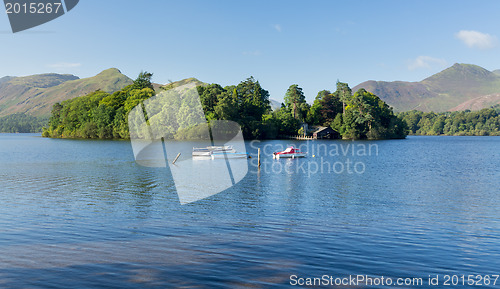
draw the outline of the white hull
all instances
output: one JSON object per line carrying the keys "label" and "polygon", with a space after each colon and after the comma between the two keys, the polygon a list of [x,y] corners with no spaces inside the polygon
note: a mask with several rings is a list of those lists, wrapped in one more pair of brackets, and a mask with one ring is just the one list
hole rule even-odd
{"label": "white hull", "polygon": [[209,146],[205,148],[193,148],[192,156],[205,156],[210,157],[212,154],[217,153],[224,153],[222,152],[231,153],[236,153],[236,150],[231,146]]}
{"label": "white hull", "polygon": [[210,157],[211,153],[210,151],[202,152],[204,151],[193,151],[192,156],[201,156],[201,157],[203,156]]}
{"label": "white hull", "polygon": [[212,159],[231,159],[244,158],[248,158],[248,155],[245,153],[213,153],[211,156]]}
{"label": "white hull", "polygon": [[273,155],[273,159],[288,158],[297,158],[306,157],[306,153],[295,153],[291,154],[277,154]]}

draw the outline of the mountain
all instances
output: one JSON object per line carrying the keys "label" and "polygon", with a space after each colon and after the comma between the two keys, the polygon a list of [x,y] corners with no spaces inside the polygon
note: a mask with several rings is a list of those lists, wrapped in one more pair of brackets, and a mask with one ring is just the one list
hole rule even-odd
{"label": "mountain", "polygon": [[500,76],[500,69],[498,69],[491,72],[493,72],[493,73]]}
{"label": "mountain", "polygon": [[278,110],[281,108],[281,102],[278,101],[273,99],[269,99],[271,108],[273,111]]}
{"label": "mountain", "polygon": [[0,85],[3,83],[8,81],[12,79],[14,77],[9,76],[5,76],[5,77],[0,78]]}
{"label": "mountain", "polygon": [[378,81],[366,81],[354,87],[352,91],[357,91],[358,89],[363,88],[373,93],[378,96],[387,103],[395,108],[396,111],[405,111],[414,109],[423,110],[427,110],[426,103],[429,99],[435,99],[438,95],[427,88],[424,84],[417,82],[410,82],[396,81],[392,82]]}
{"label": "mountain", "polygon": [[[392,82],[376,81],[366,81],[354,87],[353,91],[363,88],[375,94],[392,106],[397,111],[405,111],[414,109],[424,111],[434,111],[438,112],[451,110],[460,107],[473,107],[477,110],[500,102],[496,102],[496,98],[486,97],[500,92],[500,70],[492,72],[478,66],[470,64],[457,64],[450,67],[419,82],[412,82],[396,81]],[[471,102],[474,99],[478,100]]]}
{"label": "mountain", "polygon": [[[166,89],[176,88],[176,87],[188,84],[191,84],[195,86],[205,86],[209,84],[202,82],[195,78],[191,77],[192,78],[189,78],[178,81],[173,82],[160,86],[161,88]],[[156,87],[155,90],[157,90]]]}
{"label": "mountain", "polygon": [[483,108],[491,107],[495,105],[500,104],[500,93],[495,93],[497,94],[491,94],[474,98],[463,103],[449,110],[452,111],[458,111],[471,110],[471,111],[475,110],[479,110]]}
{"label": "mountain", "polygon": [[95,76],[81,79],[76,76],[67,74],[43,74],[21,77],[6,77],[0,78],[0,116],[10,115],[16,113],[24,113],[35,116],[48,116],[54,103],[59,102],[86,94],[99,89],[110,93],[118,90],[132,83],[131,79],[124,75],[117,68],[112,68],[103,71]]}

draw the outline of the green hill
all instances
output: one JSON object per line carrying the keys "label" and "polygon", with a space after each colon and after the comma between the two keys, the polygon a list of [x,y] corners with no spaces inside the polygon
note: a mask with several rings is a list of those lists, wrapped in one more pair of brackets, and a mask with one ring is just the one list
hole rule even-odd
{"label": "green hill", "polygon": [[430,90],[440,94],[445,94],[454,95],[458,97],[477,96],[488,94],[500,91],[500,77],[492,72],[478,66],[469,64],[456,64],[451,67],[444,70],[428,78],[424,79],[421,83],[427,86]]}
{"label": "green hill", "polygon": [[40,116],[44,117],[49,115],[53,104],[87,94],[98,89],[111,93],[120,89],[132,83],[131,79],[124,75],[117,68],[112,68],[103,71],[94,77],[80,79],[76,76],[72,75],[50,74],[44,74],[21,77],[4,77],[0,79],[0,117],[18,113],[23,113],[34,116]]}
{"label": "green hill", "polygon": [[161,89],[165,89],[166,90],[178,87],[183,85],[190,84],[196,86],[205,86],[209,84],[202,82],[195,78],[191,77],[192,78],[189,78],[178,81],[173,82],[160,86]]}
{"label": "green hill", "polygon": [[48,88],[59,85],[67,81],[78,79],[78,77],[71,75],[47,74],[42,74],[38,75],[35,75],[23,77],[5,77],[0,80],[0,116],[8,115],[20,112],[26,112],[19,109],[33,105],[37,103],[30,103],[30,100],[44,92]]}
{"label": "green hill", "polygon": [[353,88],[353,91],[357,91],[358,89],[363,88],[378,96],[398,111],[406,111],[415,109],[424,111],[431,110],[426,105],[426,101],[437,97],[437,94],[429,90],[426,86],[419,82],[409,82],[397,81],[393,82],[377,81],[367,81]]}
{"label": "green hill", "polygon": [[[361,87],[379,96],[398,111],[405,111],[414,109],[424,111],[447,111],[459,107],[467,107],[467,103],[472,103],[470,100],[497,93],[500,93],[500,71],[491,72],[479,66],[468,64],[457,64],[450,67],[419,82],[408,82],[398,81],[392,82],[368,81],[360,84],[353,88],[354,92]],[[492,102],[480,102],[476,101],[474,104],[474,109],[479,109],[484,108],[479,104],[484,103],[485,107],[489,107]]]}

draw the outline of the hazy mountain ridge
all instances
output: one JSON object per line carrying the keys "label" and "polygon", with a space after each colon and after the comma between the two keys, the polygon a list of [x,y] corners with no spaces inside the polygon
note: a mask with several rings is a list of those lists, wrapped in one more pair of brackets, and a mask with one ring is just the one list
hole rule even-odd
{"label": "hazy mountain ridge", "polygon": [[375,94],[392,106],[397,111],[405,111],[414,109],[425,111],[434,111],[438,112],[451,110],[460,107],[466,107],[463,109],[472,109],[471,104],[474,103],[474,109],[480,109],[484,107],[479,104],[483,104],[487,107],[500,102],[491,102],[491,97],[486,101],[481,101],[471,102],[472,99],[478,98],[496,93],[500,93],[500,70],[496,70],[492,72],[476,65],[468,64],[458,64],[458,63],[419,82],[412,82],[396,81],[392,82],[372,81],[363,82],[352,89],[355,91],[362,87]]}
{"label": "hazy mountain ridge", "polygon": [[[425,111],[475,110],[500,104],[500,70],[489,71],[479,66],[468,64],[454,64],[454,65],[419,82],[392,81],[366,81],[354,87],[353,91],[363,88],[377,95],[398,111],[405,111],[414,109]],[[17,113],[24,113],[35,116],[48,116],[54,103],[84,95],[99,89],[110,93],[119,90],[133,82],[130,78],[124,75],[117,68],[112,68],[103,71],[95,76],[81,79],[74,75],[50,73],[20,77],[7,76],[0,78],[0,117]],[[194,80],[198,85],[207,85],[194,77],[169,84],[161,85],[155,84],[155,90],[161,87],[175,87]],[[271,99],[271,105],[273,109],[279,108],[282,104]]]}
{"label": "hazy mountain ridge", "polygon": [[12,79],[14,77],[8,76],[4,76],[6,77],[1,77],[0,80],[0,85],[3,83],[8,81]]}
{"label": "hazy mountain ridge", "polygon": [[[378,96],[392,106],[403,111],[415,109],[419,110],[427,108],[424,101],[426,99],[431,99],[437,96],[437,94],[431,91],[424,85],[418,82],[410,82],[396,81],[392,82],[378,81],[367,81],[353,88],[353,91],[357,91],[360,88],[364,88]],[[418,102],[413,101],[414,95],[418,95]]]}
{"label": "hazy mountain ridge", "polygon": [[478,110],[485,108],[495,106],[495,105],[500,104],[500,93],[495,93],[497,94],[491,94],[474,98],[463,103],[449,110],[452,111],[476,110]]}
{"label": "hazy mountain ridge", "polygon": [[165,84],[160,86],[160,88],[167,90],[172,88],[176,88],[176,87],[188,84],[198,86],[207,86],[208,84],[201,81],[193,77],[189,78]]}
{"label": "hazy mountain ridge", "polygon": [[48,116],[54,103],[59,102],[86,94],[99,89],[110,93],[118,90],[132,83],[131,79],[124,75],[117,68],[112,68],[103,71],[95,76],[81,79],[74,75],[49,73],[22,77],[6,77],[0,78],[0,116],[10,115],[16,113],[25,113],[35,116]]}
{"label": "hazy mountain ridge", "polygon": [[282,103],[278,101],[273,99],[269,99],[271,108],[273,111],[278,110],[282,107],[281,106]]}

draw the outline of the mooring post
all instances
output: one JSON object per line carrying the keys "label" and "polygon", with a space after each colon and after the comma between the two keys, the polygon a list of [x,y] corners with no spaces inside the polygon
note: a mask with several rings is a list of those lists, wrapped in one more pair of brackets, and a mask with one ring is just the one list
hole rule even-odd
{"label": "mooring post", "polygon": [[261,162],[260,160],[261,156],[261,150],[262,149],[258,148],[258,167],[260,170]]}
{"label": "mooring post", "polygon": [[181,153],[178,153],[176,157],[173,161],[172,164],[176,164],[175,163],[179,157],[180,157]]}

